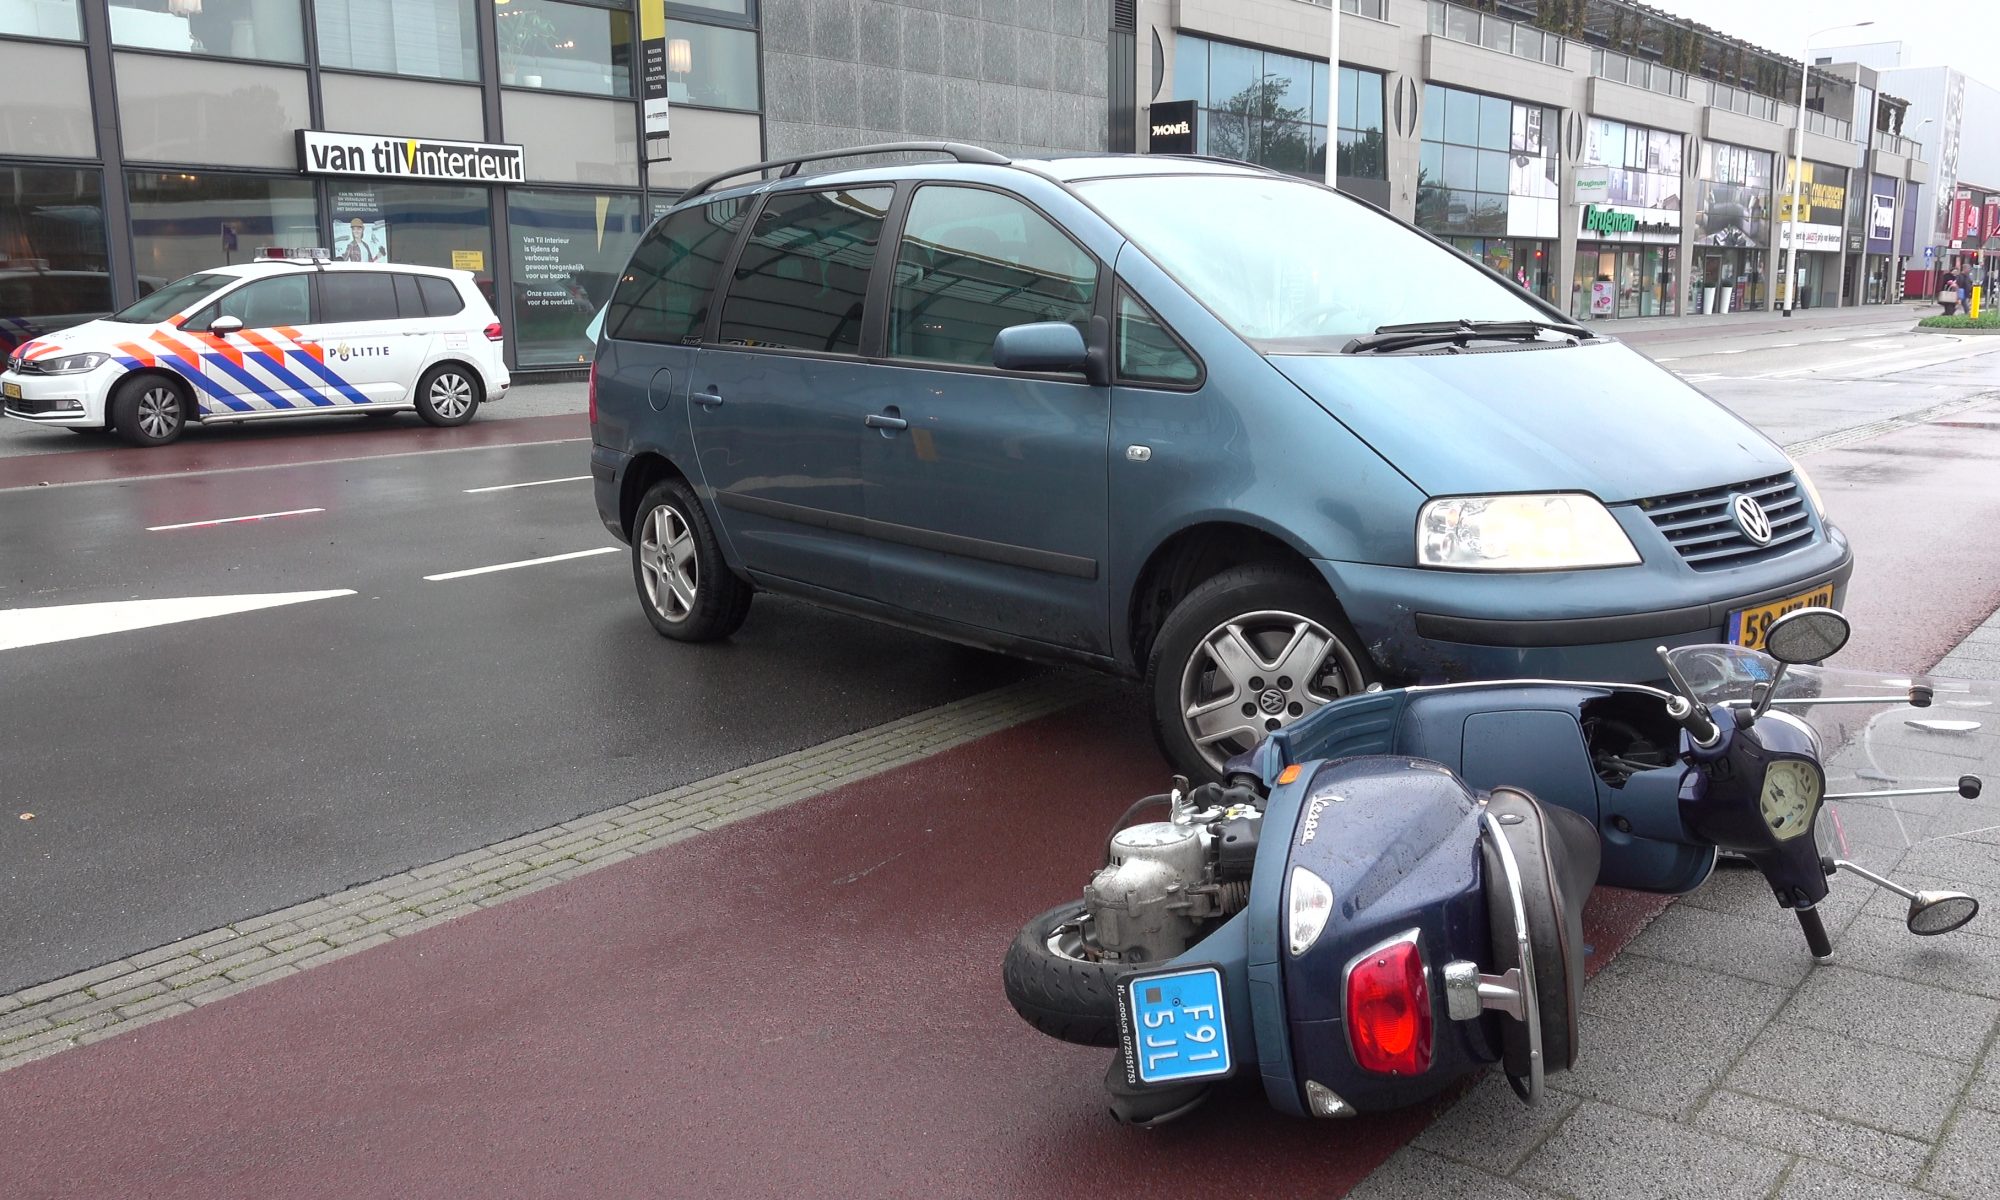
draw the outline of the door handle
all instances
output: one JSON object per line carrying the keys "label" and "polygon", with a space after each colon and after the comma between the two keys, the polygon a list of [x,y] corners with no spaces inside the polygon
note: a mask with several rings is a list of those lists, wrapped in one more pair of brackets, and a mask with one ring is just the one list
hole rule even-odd
{"label": "door handle", "polygon": [[886,430],[903,430],[908,428],[908,421],[902,417],[880,414],[869,414],[864,419],[865,426]]}
{"label": "door handle", "polygon": [[711,388],[705,391],[695,393],[693,398],[696,403],[706,408],[713,408],[719,406],[723,403],[723,398],[715,389]]}

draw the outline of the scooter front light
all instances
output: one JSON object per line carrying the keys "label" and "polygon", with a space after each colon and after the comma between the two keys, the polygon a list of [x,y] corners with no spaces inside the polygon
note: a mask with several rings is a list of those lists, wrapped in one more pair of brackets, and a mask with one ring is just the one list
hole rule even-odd
{"label": "scooter front light", "polygon": [[1288,910],[1288,929],[1290,954],[1295,957],[1301,955],[1315,943],[1323,930],[1332,910],[1333,896],[1331,886],[1307,868],[1294,866],[1291,877]]}
{"label": "scooter front light", "polygon": [[1430,1069],[1433,1047],[1433,1016],[1425,968],[1418,944],[1418,932],[1414,928],[1362,954],[1349,965],[1345,988],[1345,1013],[1350,1045],[1356,1061],[1363,1069],[1380,1074],[1414,1076]]}

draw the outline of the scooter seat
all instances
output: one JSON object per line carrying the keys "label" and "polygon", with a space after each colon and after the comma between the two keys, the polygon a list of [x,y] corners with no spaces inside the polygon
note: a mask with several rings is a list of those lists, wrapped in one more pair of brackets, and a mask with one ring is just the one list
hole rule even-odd
{"label": "scooter seat", "polygon": [[[1563,1071],[1573,1064],[1577,1048],[1581,992],[1585,974],[1582,911],[1599,872],[1601,848],[1596,828],[1586,817],[1559,806],[1545,805],[1525,790],[1502,787],[1488,793],[1488,808],[1504,832],[1519,868],[1540,1021],[1544,1070]],[[1486,869],[1484,878],[1496,971],[1502,973],[1516,965],[1516,943],[1511,900],[1496,848],[1490,838],[1481,840]],[[1529,1077],[1531,1062],[1527,1028],[1523,1023],[1503,1018],[1503,1062],[1510,1077],[1518,1081]]]}

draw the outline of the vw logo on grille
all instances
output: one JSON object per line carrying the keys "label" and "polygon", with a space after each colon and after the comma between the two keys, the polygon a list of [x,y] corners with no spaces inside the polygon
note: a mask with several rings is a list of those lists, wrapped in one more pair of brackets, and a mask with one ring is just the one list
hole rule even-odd
{"label": "vw logo on grille", "polygon": [[1732,499],[1732,510],[1735,522],[1746,538],[1754,544],[1759,546],[1768,545],[1773,535],[1771,520],[1760,504],[1751,495],[1739,494]]}
{"label": "vw logo on grille", "polygon": [[1285,694],[1277,688],[1270,688],[1262,692],[1258,699],[1259,707],[1267,714],[1275,716],[1283,712],[1286,706]]}

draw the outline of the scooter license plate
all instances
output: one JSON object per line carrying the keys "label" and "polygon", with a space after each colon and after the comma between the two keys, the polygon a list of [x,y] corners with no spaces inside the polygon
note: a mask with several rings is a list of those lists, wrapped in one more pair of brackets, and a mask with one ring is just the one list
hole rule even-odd
{"label": "scooter license plate", "polygon": [[1136,1084],[1170,1084],[1229,1076],[1234,1068],[1229,1049],[1220,970],[1212,965],[1125,976],[1120,982],[1118,993],[1121,1029],[1129,1081]]}
{"label": "scooter license plate", "polygon": [[1762,650],[1764,633],[1778,617],[1790,612],[1807,607],[1831,607],[1835,590],[1831,583],[1811,591],[1767,604],[1734,611],[1730,614],[1728,628],[1728,642],[1751,650]]}

